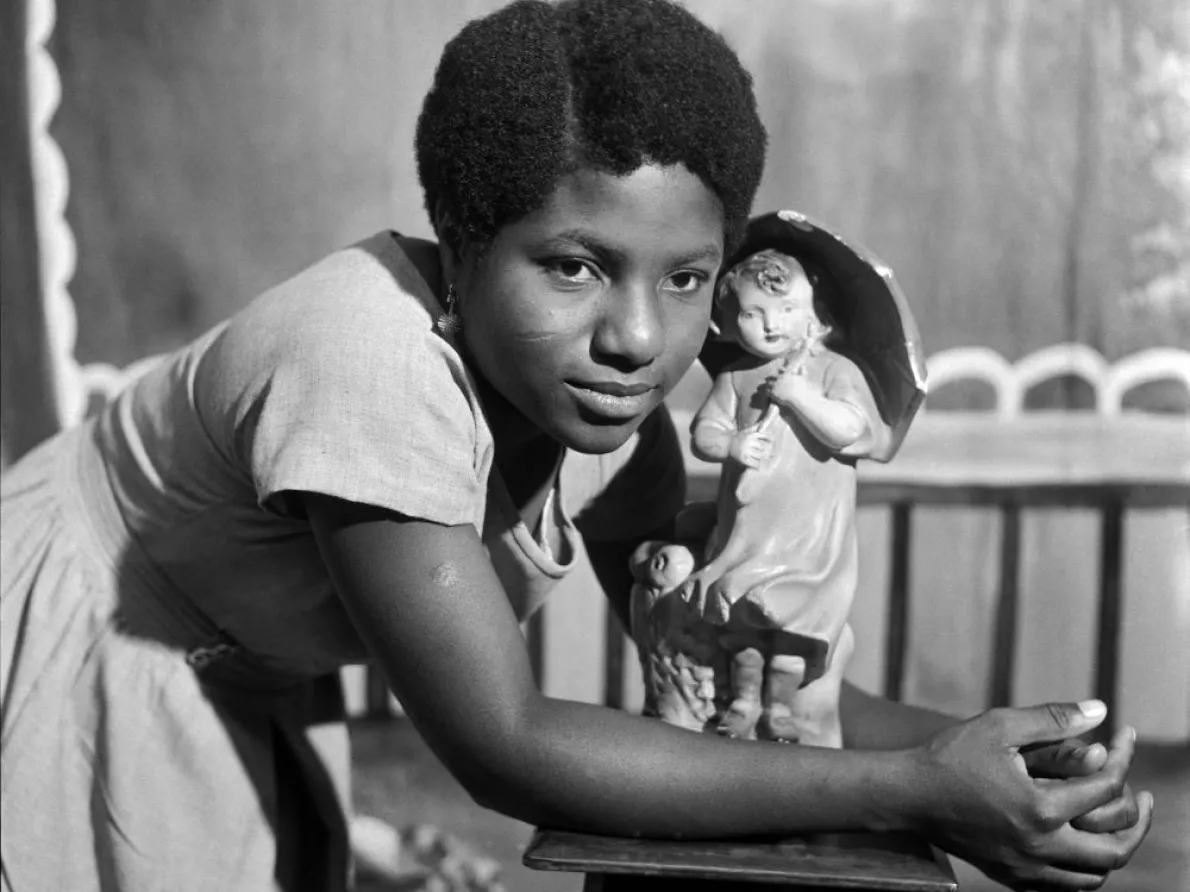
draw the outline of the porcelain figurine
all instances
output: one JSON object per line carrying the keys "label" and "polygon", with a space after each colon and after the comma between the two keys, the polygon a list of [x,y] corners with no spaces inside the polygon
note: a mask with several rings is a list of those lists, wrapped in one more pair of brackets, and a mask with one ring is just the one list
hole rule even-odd
{"label": "porcelain figurine", "polygon": [[713,530],[702,548],[649,542],[634,556],[633,629],[646,679],[646,710],[683,727],[737,736],[834,747],[842,746],[838,709],[839,687],[854,644],[848,618],[857,582],[856,461],[867,457],[888,458],[890,438],[904,434],[904,415],[883,411],[869,383],[873,368],[861,369],[862,356],[849,349],[833,308],[848,309],[819,285],[820,272],[809,272],[797,256],[768,246],[744,256],[723,275],[716,289],[715,317],[721,339],[738,343],[743,355],[719,372],[691,427],[692,451],[700,459],[722,464]]}

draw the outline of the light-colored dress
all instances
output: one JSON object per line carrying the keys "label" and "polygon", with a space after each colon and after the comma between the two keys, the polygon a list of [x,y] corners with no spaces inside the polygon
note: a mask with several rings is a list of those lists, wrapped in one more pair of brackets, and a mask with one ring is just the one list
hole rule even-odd
{"label": "light-colored dress", "polygon": [[[780,650],[806,659],[805,684],[824,673],[848,618],[857,582],[858,562],[856,527],[856,457],[863,455],[882,424],[873,396],[860,370],[850,359],[828,350],[808,359],[803,373],[817,382],[826,398],[852,406],[865,421],[868,433],[843,456],[826,448],[792,411],[783,411],[765,427],[772,438],[772,457],[759,468],[746,468],[735,461],[724,463],[719,489],[716,529],[708,545],[707,562],[685,584],[692,598],[731,605],[728,627],[742,631],[773,628],[792,633]],[[746,362],[719,373],[693,425],[709,424],[735,433],[759,422],[768,400],[763,396],[766,383],[779,369],[781,360],[766,364]]]}
{"label": "light-colored dress", "polygon": [[4,475],[0,521],[0,693],[2,697],[2,885],[6,891],[342,889],[348,873],[343,775],[326,761],[347,754],[337,683],[336,670],[368,656],[328,578],[295,491],[320,492],[445,524],[470,524],[480,531],[518,617],[530,614],[580,557],[583,537],[631,540],[672,516],[680,501],[682,473],[676,439],[664,413],[655,413],[625,447],[607,456],[564,454],[546,518],[564,545],[556,560],[527,528],[492,465],[492,439],[469,372],[452,343],[433,329],[438,303],[393,234],[382,233],[331,256],[254,301],[237,316],[155,366],[94,419],[45,443]]}

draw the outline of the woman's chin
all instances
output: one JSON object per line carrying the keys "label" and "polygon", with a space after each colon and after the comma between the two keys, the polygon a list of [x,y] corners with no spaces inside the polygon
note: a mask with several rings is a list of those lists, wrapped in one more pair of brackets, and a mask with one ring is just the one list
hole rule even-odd
{"label": "woman's chin", "polygon": [[551,434],[565,447],[581,453],[594,454],[605,454],[614,451],[624,445],[650,413],[646,412],[628,419],[609,419],[589,413],[581,412],[563,427]]}

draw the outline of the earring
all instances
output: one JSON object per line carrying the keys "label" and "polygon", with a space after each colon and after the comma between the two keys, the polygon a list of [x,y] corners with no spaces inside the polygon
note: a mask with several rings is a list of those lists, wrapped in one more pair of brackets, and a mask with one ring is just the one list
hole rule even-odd
{"label": "earring", "polygon": [[437,329],[444,335],[451,337],[458,335],[462,331],[463,321],[457,311],[458,296],[453,283],[448,286],[446,298],[446,311],[440,314],[436,322]]}

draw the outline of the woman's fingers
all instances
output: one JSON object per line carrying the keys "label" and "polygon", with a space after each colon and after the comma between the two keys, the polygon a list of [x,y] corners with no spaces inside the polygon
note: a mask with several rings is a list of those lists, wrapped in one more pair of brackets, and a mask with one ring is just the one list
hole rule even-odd
{"label": "woman's fingers", "polygon": [[[1083,744],[1076,741],[1064,741],[1058,744],[1052,744],[1024,756],[1031,775],[1040,778],[1038,782],[1048,788],[1062,783],[1062,779],[1092,775],[1108,766],[1125,776],[1135,750],[1135,731],[1126,726],[1115,733],[1109,749],[1099,744]],[[1115,832],[1132,826],[1137,822],[1140,812],[1136,796],[1130,787],[1125,783],[1119,796],[1073,819],[1071,823],[1076,829],[1099,833]]]}
{"label": "woman's fingers", "polygon": [[1151,825],[1154,803],[1152,795],[1146,791],[1137,796],[1138,815],[1134,822],[1117,831],[1105,833],[1084,831],[1067,824],[1054,834],[1048,847],[1047,860],[1052,864],[1071,870],[1105,874],[1123,867],[1128,863],[1146,835]]}
{"label": "woman's fingers", "polygon": [[1108,756],[1108,749],[1099,743],[1088,743],[1079,738],[1048,743],[1023,748],[1020,752],[1030,776],[1037,778],[1065,778],[1087,776],[1101,769]]}
{"label": "woman's fingers", "polygon": [[1029,853],[1031,864],[1019,865],[1008,874],[993,872],[994,876],[1012,888],[1034,892],[1050,892],[1054,890],[1081,890],[1098,889],[1110,873],[1127,865],[1152,825],[1153,799],[1147,792],[1138,797],[1139,807],[1138,821],[1117,833],[1097,833],[1081,831],[1067,824],[1047,835]]}
{"label": "woman's fingers", "polygon": [[[1026,709],[996,709],[938,734],[926,747],[926,753],[964,795],[953,798],[942,812],[953,818],[955,852],[987,868],[990,874],[1018,889],[1098,889],[1107,873],[1127,863],[1149,829],[1153,803],[1148,795],[1136,796],[1136,818],[1131,818],[1126,777],[1134,754],[1134,736],[1128,729],[1115,736],[1109,749],[1065,742],[1097,726],[1106,714],[1101,702],[1052,704]],[[1043,766],[1056,779],[1036,779],[1026,770]],[[978,777],[984,778],[977,786],[964,782]],[[974,835],[971,828],[982,823],[984,830]]]}
{"label": "woman's fingers", "polygon": [[1026,879],[999,876],[993,878],[1001,881],[1009,888],[1023,892],[1078,892],[1099,889],[1106,880],[1106,875],[1068,870],[1049,865],[1031,871]]}
{"label": "woman's fingers", "polygon": [[1135,733],[1129,727],[1115,737],[1102,768],[1092,775],[1072,778],[1040,786],[1049,801],[1048,805],[1063,822],[1073,821],[1117,800],[1125,794],[1127,774],[1135,751]]}
{"label": "woman's fingers", "polygon": [[1033,745],[1069,739],[1092,730],[1102,722],[1106,715],[1106,707],[1101,701],[1092,700],[1081,703],[1049,703],[1020,709],[993,709],[982,716],[994,724],[999,744],[1025,750]]}
{"label": "woman's fingers", "polygon": [[1124,830],[1133,826],[1138,822],[1141,813],[1139,799],[1126,784],[1123,794],[1110,802],[1074,819],[1071,823],[1075,829],[1096,833],[1110,833]]}

